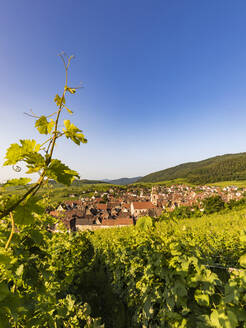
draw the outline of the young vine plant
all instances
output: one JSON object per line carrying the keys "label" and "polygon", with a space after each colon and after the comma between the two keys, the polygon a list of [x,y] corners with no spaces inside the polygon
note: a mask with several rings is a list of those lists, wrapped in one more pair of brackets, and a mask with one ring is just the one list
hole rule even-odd
{"label": "young vine plant", "polygon": [[[37,192],[50,180],[54,180],[65,185],[70,185],[75,178],[79,178],[78,173],[70,168],[59,160],[53,157],[56,144],[58,139],[65,137],[78,145],[88,142],[82,131],[67,119],[62,122],[64,127],[60,128],[61,113],[66,110],[70,115],[74,113],[67,106],[66,101],[69,95],[75,94],[78,88],[70,86],[68,79],[68,72],[72,58],[61,53],[61,57],[65,70],[65,84],[61,94],[56,94],[54,101],[57,108],[52,114],[45,116],[30,115],[35,118],[35,126],[38,132],[45,137],[41,144],[34,140],[21,139],[18,143],[12,143],[7,150],[4,165],[12,165],[15,170],[20,171],[20,165],[25,167],[26,174],[39,174],[38,180],[34,184],[30,178],[9,179],[2,187],[4,192],[0,194],[0,328],[21,327],[51,328],[76,327],[102,327],[97,319],[91,318],[89,306],[69,293],[69,285],[73,276],[69,266],[72,262],[71,258],[68,267],[62,266],[62,276],[59,264],[64,256],[64,250],[67,246],[71,253],[71,247],[74,243],[73,237],[63,233],[54,234],[51,229],[57,222],[45,212],[50,200]],[[85,237],[80,246],[80,250],[78,259],[74,256],[74,262],[79,261],[85,257],[87,250],[87,241]],[[24,189],[20,193],[14,193],[9,192],[14,185]],[[87,266],[87,262],[82,265]]]}
{"label": "young vine plant", "polygon": [[[64,127],[59,131],[59,122],[61,114],[64,109],[70,114],[74,114],[66,105],[66,98],[68,94],[75,94],[78,88],[74,87],[72,88],[68,86],[68,70],[73,56],[68,57],[64,54],[59,55],[63,62],[65,70],[65,82],[64,89],[61,95],[56,94],[54,101],[57,107],[55,112],[47,116],[42,115],[36,119],[35,126],[39,133],[48,137],[42,144],[38,144],[35,140],[20,140],[20,144],[17,143],[11,144],[7,150],[4,165],[16,165],[21,162],[25,164],[27,174],[38,173],[40,175],[36,183],[32,184],[24,194],[20,197],[14,195],[2,201],[0,209],[0,219],[9,217],[12,227],[9,239],[6,244],[6,248],[9,247],[15,228],[15,224],[23,225],[32,223],[34,219],[34,212],[39,213],[39,207],[37,204],[39,198],[35,196],[37,192],[44,183],[51,179],[66,185],[70,185],[75,178],[79,178],[78,173],[67,166],[57,159],[53,159],[53,155],[57,140],[64,136],[78,145],[88,142],[81,130],[68,120],[64,120]],[[32,180],[28,178],[21,178],[7,181],[4,187],[15,186],[27,186]]]}

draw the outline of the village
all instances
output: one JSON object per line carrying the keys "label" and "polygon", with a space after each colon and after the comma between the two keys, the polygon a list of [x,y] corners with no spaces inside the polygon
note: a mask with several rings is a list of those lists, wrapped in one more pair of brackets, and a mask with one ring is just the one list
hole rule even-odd
{"label": "village", "polygon": [[203,211],[202,204],[203,200],[212,196],[220,196],[223,201],[227,203],[232,200],[240,200],[245,194],[246,188],[239,188],[235,186],[228,186],[223,188],[214,186],[200,186],[192,187],[184,185],[173,185],[169,187],[157,185],[151,188],[142,188],[138,187],[121,190],[116,187],[112,187],[106,192],[101,192],[95,191],[92,197],[81,197],[76,200],[66,200],[60,204],[55,210],[50,211],[50,215],[60,219],[65,225],[68,231],[87,230],[95,230],[101,228],[118,227],[136,224],[139,217],[146,216],[157,217],[161,215],[163,211],[172,211],[177,207],[185,206],[187,207],[198,206],[201,212]]}

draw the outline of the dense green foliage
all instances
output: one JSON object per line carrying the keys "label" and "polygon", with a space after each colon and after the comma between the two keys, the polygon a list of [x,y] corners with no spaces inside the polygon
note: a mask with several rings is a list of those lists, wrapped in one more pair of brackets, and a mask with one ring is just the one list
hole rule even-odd
{"label": "dense green foliage", "polygon": [[246,180],[246,153],[239,153],[237,154],[229,154],[221,156],[218,156],[201,161],[197,162],[186,163],[147,175],[139,180],[139,182],[155,182],[178,179],[184,179],[185,182],[196,184],[203,184],[216,182],[220,181],[239,180]]}
{"label": "dense green foliage", "polygon": [[[246,286],[246,260],[244,254],[246,250],[246,231],[243,232],[242,227],[246,228],[246,222],[245,209],[240,212],[232,212],[226,215],[208,216],[198,219],[182,220],[178,223],[170,222],[158,222],[155,226],[126,228],[98,231],[91,237],[95,250],[96,258],[93,264],[95,269],[106,272],[116,294],[126,307],[125,320],[130,325],[126,327],[215,327],[219,328],[232,327],[246,327],[246,298],[245,294]],[[229,269],[233,267],[239,269]]]}
{"label": "dense green foliage", "polygon": [[207,198],[203,200],[204,213],[209,214],[221,211],[222,210],[225,208],[225,201],[224,203],[220,196],[214,196]]}
{"label": "dense green foliage", "polygon": [[54,225],[54,221],[46,215],[36,216],[35,223],[28,225],[18,225],[19,233],[14,235],[10,248],[6,250],[4,246],[8,238],[8,230],[6,224],[1,224],[0,236],[0,326],[1,328],[16,327],[34,328],[52,327],[56,328],[63,327],[102,327],[99,320],[90,317],[90,306],[84,302],[82,298],[73,293],[74,289],[77,271],[81,273],[89,268],[91,259],[93,258],[93,249],[86,235],[79,236],[67,234],[62,228],[60,233],[54,233],[50,231],[50,227]]}

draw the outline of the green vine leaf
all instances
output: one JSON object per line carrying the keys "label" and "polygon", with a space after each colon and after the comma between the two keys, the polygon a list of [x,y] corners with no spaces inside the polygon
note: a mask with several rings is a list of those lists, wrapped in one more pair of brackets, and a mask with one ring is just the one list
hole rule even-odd
{"label": "green vine leaf", "polygon": [[26,139],[24,140],[20,140],[21,145],[17,144],[18,143],[11,144],[9,148],[7,150],[6,157],[5,155],[6,160],[3,165],[5,166],[8,165],[13,165],[22,160],[26,158],[24,157],[30,153],[37,152],[40,150],[40,145],[35,142],[37,141],[33,140],[30,140]]}
{"label": "green vine leaf", "polygon": [[20,146],[16,143],[12,144],[11,144],[7,151],[5,158],[7,159],[4,163],[3,165],[5,166],[8,165],[15,164],[20,160],[22,159],[22,151]]}
{"label": "green vine leaf", "polygon": [[200,290],[196,290],[195,294],[194,296],[197,303],[202,306],[206,306],[208,307],[210,303],[209,299],[209,295],[205,294]]}
{"label": "green vine leaf", "polygon": [[26,173],[28,174],[37,172],[39,171],[46,166],[45,159],[40,153],[37,153],[33,152],[31,153],[30,153],[25,156],[25,160],[27,164],[27,167],[28,169]]}
{"label": "green vine leaf", "polygon": [[228,311],[227,315],[223,310],[213,310],[210,316],[211,324],[212,322],[213,327],[222,328],[234,328],[238,327],[238,322],[237,318],[233,312],[232,311]]}
{"label": "green vine leaf", "polygon": [[46,134],[46,135],[51,133],[53,129],[55,122],[51,119],[50,123],[45,116],[41,116],[37,121],[36,119],[35,126],[40,134]]}
{"label": "green vine leaf", "polygon": [[81,141],[83,143],[87,143],[87,140],[81,130],[74,125],[74,124],[69,121],[71,120],[64,120],[64,122],[65,130],[63,127],[63,132],[64,132],[66,137],[71,140],[78,145],[80,145]]}
{"label": "green vine leaf", "polygon": [[36,203],[40,200],[38,199],[40,198],[34,197],[29,199],[23,204],[18,206],[14,212],[14,219],[16,224],[23,225],[27,225],[32,223],[34,219],[34,214],[42,214],[44,211],[43,207]]}
{"label": "green vine leaf", "polygon": [[77,172],[73,170],[70,170],[69,167],[64,164],[59,160],[55,159],[53,159],[50,164],[46,172],[46,176],[49,178],[66,185],[71,185],[72,182],[76,177],[79,178],[79,176]]}

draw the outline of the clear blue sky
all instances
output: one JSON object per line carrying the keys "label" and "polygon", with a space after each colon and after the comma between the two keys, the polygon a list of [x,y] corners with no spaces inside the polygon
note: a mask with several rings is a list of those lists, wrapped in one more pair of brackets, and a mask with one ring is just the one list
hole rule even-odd
{"label": "clear blue sky", "polygon": [[[39,114],[48,114],[54,110],[53,97],[63,86],[64,75],[62,63],[56,55],[61,51],[76,55],[70,70],[71,81],[74,85],[82,81],[85,88],[69,100],[70,108],[76,112],[72,118],[88,137],[88,144],[78,147],[65,140],[58,144],[55,156],[80,172],[82,178],[110,178],[139,176],[184,162],[198,160],[220,154],[246,151],[246,1],[220,0],[199,1],[181,0],[79,0],[68,1],[15,0],[1,2],[0,21],[0,85],[1,143],[0,155],[2,160],[9,144],[21,138],[34,138],[38,137],[31,120],[22,113],[30,109]],[[1,167],[0,181],[14,175],[11,169]]]}

